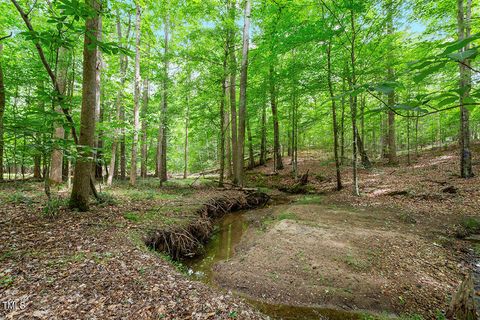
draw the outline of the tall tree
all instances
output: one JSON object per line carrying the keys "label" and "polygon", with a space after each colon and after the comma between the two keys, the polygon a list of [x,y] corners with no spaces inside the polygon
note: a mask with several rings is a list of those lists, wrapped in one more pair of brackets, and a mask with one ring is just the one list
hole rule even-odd
{"label": "tall tree", "polygon": [[281,150],[280,142],[279,121],[278,116],[277,103],[275,83],[275,72],[273,64],[270,64],[269,70],[270,92],[270,101],[273,120],[274,142],[274,169],[275,171],[283,169],[283,164]]}
{"label": "tall tree", "polygon": [[[352,161],[353,183],[353,191],[354,195],[359,195],[357,159],[357,140],[358,132],[356,124],[357,112],[357,96],[351,93],[350,98],[350,102],[351,114],[353,143],[352,144]],[[352,93],[356,85],[356,57],[355,53],[356,38],[356,27],[354,10],[352,2],[352,8],[350,8],[350,25],[351,29],[350,48],[350,56],[351,72],[349,81],[350,89]]]}
{"label": "tall tree", "polygon": [[141,31],[141,8],[139,3],[137,1],[136,5],[135,40],[135,63],[134,96],[134,127],[132,145],[131,161],[130,180],[130,185],[135,185],[137,176],[137,153],[139,136],[140,126],[140,99],[141,91],[140,86],[141,82],[140,73],[140,53]]}
{"label": "tall tree", "polygon": [[148,154],[147,131],[147,115],[148,111],[149,93],[149,81],[147,75],[143,81],[143,91],[142,106],[141,117],[142,121],[141,128],[142,135],[141,140],[141,172],[140,176],[143,178],[147,178],[147,158]]}
{"label": "tall tree", "polygon": [[0,41],[0,182],[4,179],[3,175],[4,169],[3,161],[4,155],[4,124],[3,120],[4,116],[6,102],[4,78],[2,64],[3,66],[3,45]]}
{"label": "tall tree", "polygon": [[336,169],[336,173],[337,189],[339,191],[343,188],[341,178],[340,162],[338,148],[338,127],[336,111],[336,107],[334,91],[332,81],[331,58],[332,42],[331,38],[327,46],[327,78],[330,97],[331,101],[332,117],[333,128],[334,144],[334,156]]}
{"label": "tall tree", "polygon": [[[388,113],[388,162],[391,164],[397,164],[396,146],[395,123],[395,114],[393,109],[395,105],[395,91],[391,90],[388,94],[388,104],[389,108]],[[386,27],[387,35],[393,35],[394,31],[393,18],[393,0],[386,0]],[[388,81],[394,81],[395,73],[394,69],[392,65],[393,61],[393,53],[394,51],[390,42],[390,48],[388,71]]]}
{"label": "tall tree", "polygon": [[168,11],[165,15],[164,28],[164,57],[163,84],[162,91],[163,89],[162,103],[159,132],[157,152],[158,172],[160,180],[160,185],[163,182],[167,181],[167,123],[168,119],[167,115],[168,103],[169,62],[169,29],[170,27],[169,14]]}
{"label": "tall tree", "polygon": [[233,173],[232,180],[234,184],[239,184],[238,175],[240,159],[238,152],[239,148],[237,139],[238,133],[237,122],[236,83],[237,63],[235,46],[236,22],[236,0],[229,0],[229,38],[228,42],[229,54],[229,68],[230,72],[229,83],[230,118],[231,136],[232,169]]}
{"label": "tall tree", "polygon": [[[471,87],[471,81],[470,60],[467,58],[460,61],[459,65],[460,81],[459,79],[460,103],[460,133],[459,137],[460,151],[460,169],[462,178],[468,178],[473,177],[472,160],[470,145],[469,112],[469,111],[465,105],[465,100],[469,99]],[[466,8],[464,8],[465,0],[457,0],[457,16],[458,40],[461,41],[471,36],[471,0],[466,0]],[[468,44],[459,51],[463,53],[470,49],[470,44]]]}
{"label": "tall tree", "polygon": [[80,126],[80,135],[79,144],[82,148],[76,163],[71,196],[70,201],[70,207],[75,208],[81,211],[86,211],[89,207],[89,202],[92,167],[92,149],[94,146],[95,122],[95,112],[96,92],[98,88],[96,84],[98,68],[97,69],[98,47],[97,38],[99,26],[99,15],[101,4],[98,0],[85,0],[86,6],[93,9],[91,15],[86,19],[85,28],[83,58],[82,104]]}
{"label": "tall tree", "polygon": [[245,0],[244,16],[243,39],[242,54],[241,69],[240,86],[239,109],[238,126],[237,157],[238,155],[237,183],[242,187],[244,183],[244,156],[245,134],[246,125],[247,91],[248,62],[249,46],[250,19],[251,5],[250,0]]}
{"label": "tall tree", "polygon": [[[126,79],[126,73],[128,66],[128,56],[123,54],[123,52],[119,52],[120,78],[120,86],[118,90],[115,102],[116,117],[116,121],[119,122],[125,119],[122,119],[122,115],[123,109],[124,110],[122,106],[123,92]],[[107,181],[107,185],[112,185],[113,179],[115,175],[115,168],[119,166],[117,166],[118,160],[117,156],[119,140],[122,139],[123,155],[125,151],[124,142],[124,131],[122,130],[115,129],[114,134],[112,145],[111,154],[111,158],[109,168],[109,173]],[[116,11],[117,19],[116,24],[118,41],[121,45],[123,41],[122,33],[122,29],[119,10]],[[129,23],[126,38],[128,43],[128,41],[130,30],[130,16],[129,19]],[[120,136],[121,133],[123,133],[121,137]]]}
{"label": "tall tree", "polygon": [[[60,121],[56,122],[53,135],[55,139],[56,145],[52,151],[50,166],[50,181],[56,184],[62,183],[63,150],[62,144],[65,137],[65,131],[63,126],[63,122]],[[56,75],[59,91],[62,96],[66,93],[68,64],[68,50],[63,46],[59,46],[57,53]],[[62,114],[62,107],[58,102],[55,107],[55,111],[60,114]]]}

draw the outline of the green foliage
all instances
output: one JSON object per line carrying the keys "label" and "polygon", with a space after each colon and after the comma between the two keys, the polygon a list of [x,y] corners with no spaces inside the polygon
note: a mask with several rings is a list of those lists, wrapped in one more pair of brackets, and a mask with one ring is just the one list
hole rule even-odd
{"label": "green foliage", "polygon": [[282,212],[277,216],[277,220],[281,221],[284,220],[297,220],[297,218],[296,214],[289,212]]}
{"label": "green foliage", "polygon": [[295,202],[297,204],[320,204],[323,202],[323,198],[322,196],[314,195],[307,195],[305,196],[304,196]]}
{"label": "green foliage", "polygon": [[461,223],[462,227],[466,230],[468,234],[473,234],[480,233],[480,219],[473,217],[467,217],[463,219],[462,219]]}
{"label": "green foliage", "polygon": [[57,197],[52,197],[51,199],[46,201],[45,205],[42,210],[42,216],[48,218],[55,218],[61,213],[62,209],[66,208],[67,204],[67,200],[63,198]]}
{"label": "green foliage", "polygon": [[117,204],[117,201],[113,195],[109,193],[105,192],[102,192],[97,195],[99,195],[99,199],[97,199],[97,204],[103,206],[113,206]]}
{"label": "green foliage", "polygon": [[163,258],[162,259],[170,264],[175,267],[176,270],[185,275],[188,275],[188,271],[189,271],[188,267],[179,261],[176,260],[167,254],[163,253],[157,253],[159,257]]}
{"label": "green foliage", "polygon": [[22,192],[16,192],[10,195],[9,194],[7,201],[13,204],[21,204],[30,205],[33,203],[33,199],[24,193]]}
{"label": "green foliage", "polygon": [[138,214],[132,212],[128,212],[124,214],[123,217],[128,220],[134,222],[138,222],[140,220],[140,216],[139,218]]}
{"label": "green foliage", "polygon": [[11,286],[14,282],[15,277],[8,275],[4,275],[0,276],[0,288],[5,289]]}

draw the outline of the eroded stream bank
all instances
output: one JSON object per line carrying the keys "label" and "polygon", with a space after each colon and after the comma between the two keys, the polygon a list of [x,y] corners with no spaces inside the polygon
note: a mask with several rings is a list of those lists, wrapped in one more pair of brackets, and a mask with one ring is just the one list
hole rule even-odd
{"label": "eroded stream bank", "polygon": [[[244,297],[261,311],[276,318],[289,319],[357,319],[362,313],[421,314],[427,318],[433,318],[446,307],[449,293],[454,291],[461,273],[451,250],[436,243],[417,225],[395,212],[343,206],[325,205],[320,196],[297,196],[288,198],[293,202],[272,205],[266,208],[228,214],[217,223],[212,239],[206,245],[205,255],[186,262],[196,278],[227,290],[231,290]],[[417,248],[413,253],[411,247]]]}
{"label": "eroded stream bank", "polygon": [[[184,264],[188,266],[190,275],[194,278],[210,285],[215,286],[215,265],[233,258],[237,246],[241,243],[244,233],[253,225],[258,224],[264,218],[268,218],[268,212],[275,208],[270,208],[250,211],[243,211],[226,215],[215,224],[215,233],[206,245],[204,254],[195,258],[184,260]],[[276,303],[269,303],[256,298],[244,295],[243,297],[251,304],[263,313],[277,319],[296,319],[315,320],[313,319],[349,320],[360,319],[360,314],[332,309],[313,307],[287,305]]]}

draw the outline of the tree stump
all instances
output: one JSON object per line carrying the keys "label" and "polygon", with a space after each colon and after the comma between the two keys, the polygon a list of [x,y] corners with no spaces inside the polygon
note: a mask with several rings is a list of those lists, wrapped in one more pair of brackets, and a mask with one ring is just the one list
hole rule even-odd
{"label": "tree stump", "polygon": [[471,273],[469,273],[460,285],[457,291],[453,297],[449,307],[446,314],[447,319],[452,320],[478,320],[478,316],[477,316],[474,298],[474,288],[473,279]]}

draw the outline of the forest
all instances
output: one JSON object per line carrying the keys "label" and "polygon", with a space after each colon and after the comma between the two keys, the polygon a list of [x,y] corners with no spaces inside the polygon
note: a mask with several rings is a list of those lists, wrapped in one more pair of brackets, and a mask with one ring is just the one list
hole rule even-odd
{"label": "forest", "polygon": [[358,319],[367,320],[478,319],[480,315],[480,108],[480,2],[465,0],[1,0],[0,25],[0,319]]}

